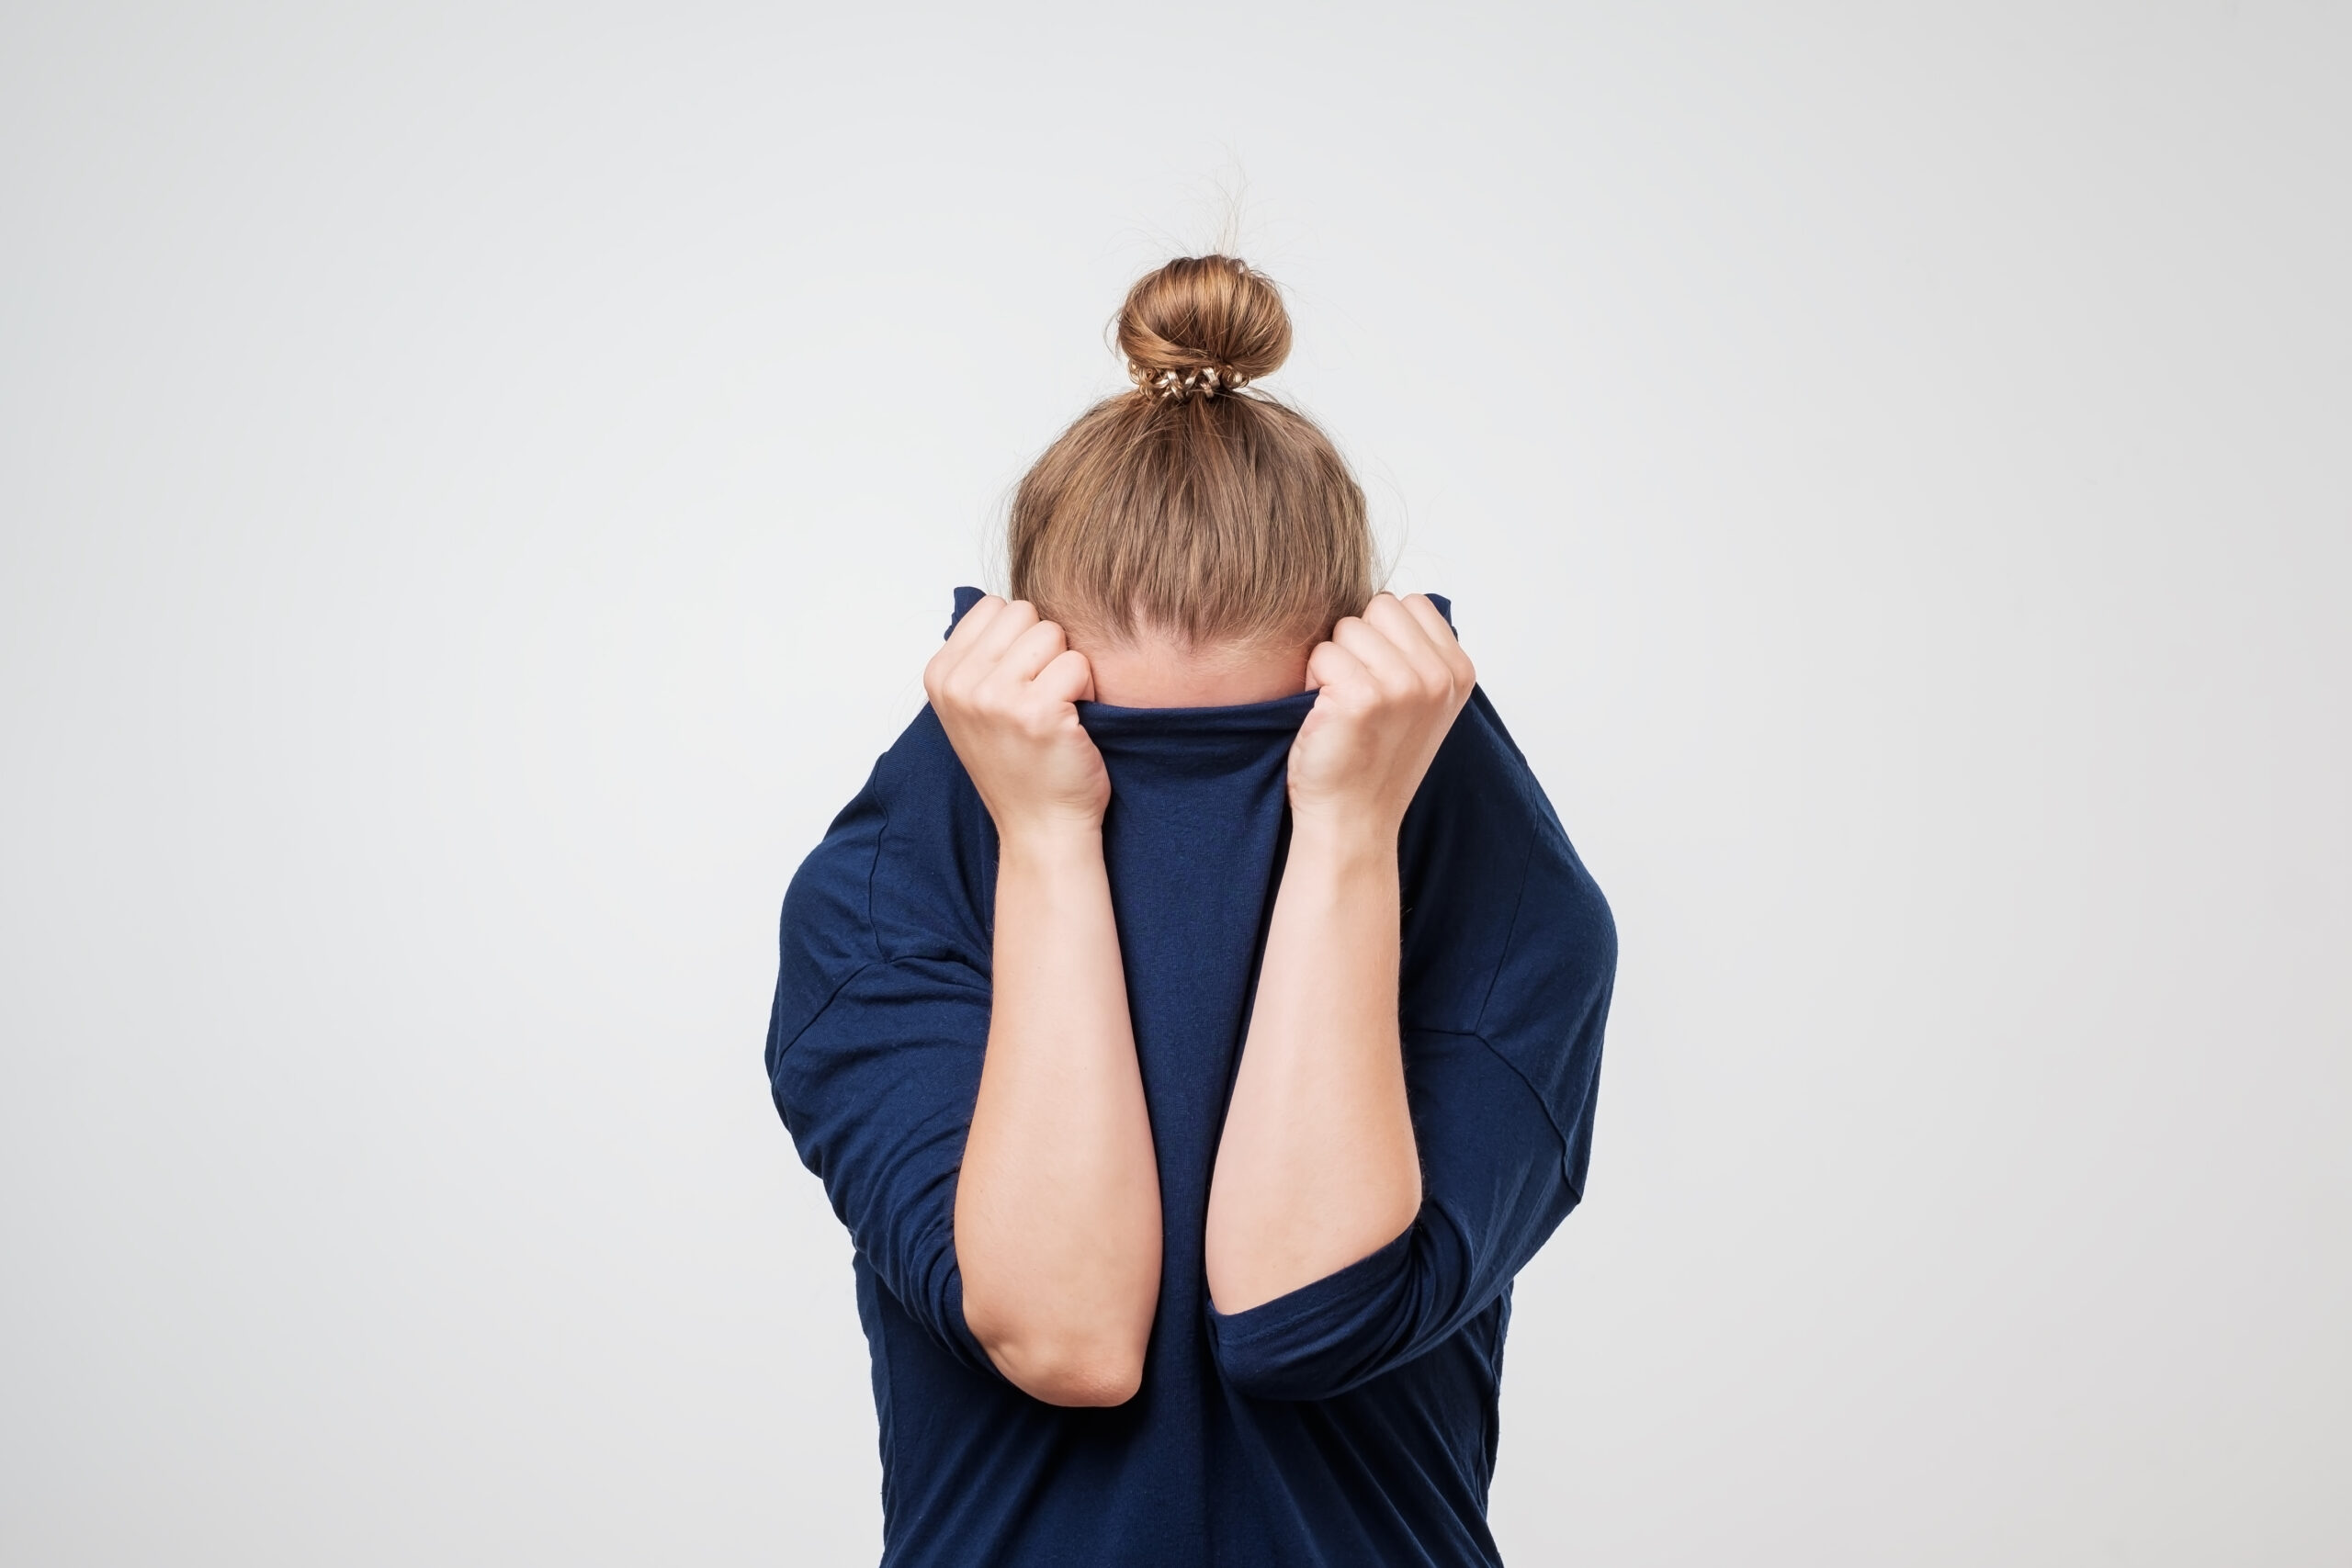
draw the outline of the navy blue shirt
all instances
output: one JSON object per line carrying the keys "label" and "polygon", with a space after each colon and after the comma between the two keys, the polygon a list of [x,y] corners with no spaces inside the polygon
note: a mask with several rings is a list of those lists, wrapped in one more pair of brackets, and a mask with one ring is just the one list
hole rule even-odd
{"label": "navy blue shirt", "polygon": [[[1030,1398],[997,1371],[965,1322],[952,1224],[956,1179],[988,1038],[996,841],[992,822],[931,709],[918,714],[793,877],[783,908],[780,972],[765,1055],[774,1097],[797,1148],[849,1230],[881,1431],[886,1564],[1100,1568],[1114,1564],[1489,1564],[1500,1562],[1484,1516],[1496,1454],[1498,1380],[1512,1278],[1581,1198],[1616,945],[1610,911],[1484,691],[1476,691],[1437,755],[1400,829],[1402,1043],[1425,1194],[1416,1223],[1379,1251],[1291,1293],[1233,1315],[1215,1311],[1204,1282],[1203,1239],[1210,1177],[1287,843],[1286,756],[1313,694],[1232,706],[1158,710],[1077,705],[1113,782],[1103,847],[1159,1168],[1165,1235],[1160,1293],[1139,1393],[1115,1409],[1062,1409]],[[958,589],[956,617],[980,597]]]}

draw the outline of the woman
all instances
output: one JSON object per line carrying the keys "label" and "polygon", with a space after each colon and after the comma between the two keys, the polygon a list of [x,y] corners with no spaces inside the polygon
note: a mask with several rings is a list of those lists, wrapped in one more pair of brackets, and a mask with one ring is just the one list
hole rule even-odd
{"label": "woman", "polygon": [[1615,947],[1611,916],[1456,643],[1443,602],[1377,592],[1363,497],[1327,437],[1302,415],[1245,389],[1286,357],[1291,328],[1274,286],[1236,259],[1178,259],[1136,284],[1117,323],[1136,389],[1083,414],[1023,480],[1011,513],[1012,602],[960,590],[949,636],[925,673],[929,701],[792,881],[766,1058],[777,1107],[850,1232],[882,1432],[886,1564],[1496,1563],[1485,1515],[1510,1280],[1580,1197]]}

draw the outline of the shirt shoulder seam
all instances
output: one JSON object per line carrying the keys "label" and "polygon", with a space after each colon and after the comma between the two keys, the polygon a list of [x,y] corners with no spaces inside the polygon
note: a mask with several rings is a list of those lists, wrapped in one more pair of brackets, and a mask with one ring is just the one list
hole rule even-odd
{"label": "shirt shoulder seam", "polygon": [[877,958],[854,965],[841,977],[828,993],[825,999],[795,1032],[791,1038],[777,1047],[777,1061],[781,1061],[806,1032],[822,1020],[844,990],[858,978],[869,971],[885,966],[888,961]]}
{"label": "shirt shoulder seam", "polygon": [[832,985],[822,1003],[812,1010],[789,1039],[777,1046],[776,1058],[780,1062],[803,1035],[827,1014],[844,990],[865,973],[891,962],[889,956],[882,951],[874,913],[875,888],[883,842],[888,834],[890,821],[888,807],[877,789],[874,794],[874,806],[882,821],[876,831],[865,884],[864,936],[874,956],[853,965]]}
{"label": "shirt shoulder seam", "polygon": [[1407,1032],[1476,1040],[1522,1085],[1541,1111],[1559,1147],[1564,1180],[1579,1203],[1582,1200],[1584,1187],[1568,1172],[1570,1141],[1548,1101],[1524,1072],[1484,1033],[1476,1030],[1447,1030],[1414,1026]]}
{"label": "shirt shoulder seam", "polygon": [[1532,805],[1518,779],[1513,779],[1514,789],[1523,812],[1534,818],[1527,823],[1528,830],[1523,848],[1521,880],[1515,892],[1512,914],[1504,940],[1498,948],[1473,1022],[1473,1033],[1482,1029],[1486,1014],[1491,1003],[1493,990],[1509,958],[1516,940],[1518,925],[1523,912],[1525,895],[1532,874],[1540,830],[1540,818],[1529,809]]}

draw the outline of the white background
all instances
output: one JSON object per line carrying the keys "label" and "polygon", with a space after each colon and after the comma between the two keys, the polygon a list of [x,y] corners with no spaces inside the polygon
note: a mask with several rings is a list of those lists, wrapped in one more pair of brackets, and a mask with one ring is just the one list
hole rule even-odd
{"label": "white background", "polygon": [[2249,2],[2203,6],[1156,7],[6,6],[0,71],[0,1556],[13,1564],[860,1563],[878,1552],[877,1457],[845,1240],[773,1113],[760,1062],[788,874],[912,711],[956,583],[987,577],[1004,492],[1064,422],[1121,380],[1102,330],[1133,275],[1214,239],[1238,188],[1241,252],[1289,288],[1299,349],[1269,386],[1324,419],[1363,470],[1404,588],[1450,592],[1485,680],[1614,906],[1623,943],[1588,1201],[1520,1281],[1493,1517],[1516,1564],[2341,1564],[2352,1550],[2351,853],[2352,12]]}

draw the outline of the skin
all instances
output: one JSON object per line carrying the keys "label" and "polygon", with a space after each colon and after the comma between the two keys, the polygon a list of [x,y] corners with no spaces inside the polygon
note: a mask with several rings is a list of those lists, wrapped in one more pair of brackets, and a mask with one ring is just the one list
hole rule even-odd
{"label": "skin", "polygon": [[1161,1221],[1156,1168],[1102,851],[1109,775],[1076,716],[1081,698],[1140,706],[1218,705],[1317,691],[1287,763],[1294,833],[1213,1180],[1204,1242],[1208,1289],[1218,1310],[1238,1313],[1309,1283],[1378,1249],[1411,1225],[1420,1204],[1419,1169],[1405,1090],[1397,1019],[1399,903],[1396,840],[1405,809],[1476,681],[1473,666],[1427,598],[1382,594],[1312,648],[1193,647],[1151,635],[1079,648],[1028,604],[986,597],[966,615],[924,673],[932,705],[996,822],[1000,842],[991,1026],[954,1213],[967,1320],[1000,1371],[1035,1398],[1065,1406],[1120,1404],[1137,1389],[1159,1287]]}

